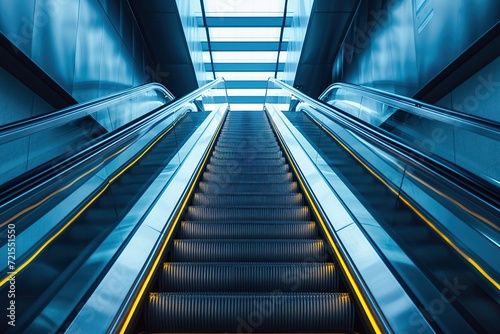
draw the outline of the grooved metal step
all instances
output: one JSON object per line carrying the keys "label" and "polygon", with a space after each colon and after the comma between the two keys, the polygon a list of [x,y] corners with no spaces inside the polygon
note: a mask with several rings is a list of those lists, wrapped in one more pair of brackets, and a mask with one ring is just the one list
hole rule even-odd
{"label": "grooved metal step", "polygon": [[199,184],[199,191],[209,194],[219,194],[258,193],[280,193],[284,194],[298,192],[298,186],[296,182],[284,183],[277,183],[273,184],[267,183],[248,183],[244,184],[240,183],[225,183],[209,182],[201,181]]}
{"label": "grooved metal step", "polygon": [[219,166],[208,163],[205,169],[210,172],[229,173],[247,174],[256,173],[272,173],[280,171],[287,172],[291,171],[288,164],[277,166],[250,165],[244,165],[238,162],[234,162],[225,166]]}
{"label": "grooved metal step", "polygon": [[225,239],[221,240],[215,239],[176,239],[173,244],[170,260],[174,262],[280,262],[325,261],[328,257],[323,241],[318,239],[314,240],[254,239]]}
{"label": "grooved metal step", "polygon": [[354,321],[354,309],[348,293],[262,293],[258,294],[244,293],[151,293],[145,313],[148,325],[147,330],[151,332],[256,332],[334,332],[339,333],[352,332]]}
{"label": "grooved metal step", "polygon": [[177,236],[178,238],[187,239],[248,239],[252,238],[259,239],[318,239],[318,230],[315,222],[292,222],[284,221],[280,223],[274,221],[269,223],[257,222],[256,224],[254,221],[246,223],[242,222],[226,222],[185,221],[181,223],[181,228]]}
{"label": "grooved metal step", "polygon": [[280,206],[300,206],[304,204],[304,199],[302,193],[288,194],[268,194],[250,195],[246,194],[236,195],[217,195],[202,193],[195,193],[193,196],[191,205],[196,206],[225,207],[250,206],[258,207],[263,206],[271,206],[275,207]]}
{"label": "grooved metal step", "polygon": [[[255,141],[255,136],[251,136],[251,135],[247,136],[229,135],[227,135],[221,134],[219,138],[218,137],[219,142],[221,141],[237,143],[248,141],[248,142]],[[277,143],[277,139],[273,136],[269,136],[264,138],[259,139],[259,143]]]}
{"label": "grooved metal step", "polygon": [[279,158],[269,158],[249,157],[245,157],[237,159],[233,158],[230,159],[220,158],[212,156],[209,161],[213,165],[233,165],[236,163],[248,165],[271,166],[280,166],[286,163],[285,157]]}
{"label": "grooved metal step", "polygon": [[348,294],[339,292],[339,274],[329,255],[315,221],[311,221],[312,215],[297,184],[264,112],[229,112],[189,206],[185,210],[181,221],[158,279],[159,292],[150,293],[144,315],[147,332],[267,332],[354,332],[354,307]]}
{"label": "grooved metal step", "polygon": [[214,150],[221,153],[226,152],[247,152],[251,153],[270,152],[280,152],[281,150],[277,143],[273,145],[271,144],[266,146],[260,145],[251,145],[243,143],[240,142],[234,145],[229,145],[217,144]]}
{"label": "grooved metal step", "polygon": [[189,206],[185,215],[187,220],[202,220],[206,221],[217,220],[224,220],[228,221],[233,220],[241,220],[245,221],[252,220],[266,220],[287,221],[292,220],[303,221],[307,221],[311,218],[308,206],[290,207],[262,207],[258,208],[250,207],[239,207],[235,208],[229,207],[215,207]]}
{"label": "grooved metal step", "polygon": [[294,179],[292,173],[270,173],[257,175],[255,174],[250,174],[234,173],[232,174],[222,173],[205,172],[203,175],[203,181],[216,182],[246,183],[259,182],[264,182],[283,183],[290,182]]}
{"label": "grooved metal step", "polygon": [[159,280],[160,291],[165,292],[251,292],[274,291],[279,290],[283,292],[327,292],[338,291],[338,274],[333,263],[277,263],[273,262],[255,263],[219,263],[171,262],[164,264]]}
{"label": "grooved metal step", "polygon": [[216,149],[213,153],[213,157],[225,159],[239,159],[260,158],[260,159],[267,158],[265,159],[281,158],[282,156],[282,152],[259,152],[259,153],[243,151],[244,152],[218,152]]}

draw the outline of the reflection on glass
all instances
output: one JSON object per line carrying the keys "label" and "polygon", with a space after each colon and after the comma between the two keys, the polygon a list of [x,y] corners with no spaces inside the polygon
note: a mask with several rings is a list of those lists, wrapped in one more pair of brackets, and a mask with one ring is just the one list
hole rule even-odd
{"label": "reflection on glass", "polygon": [[[124,95],[118,94],[118,100],[104,98],[94,100],[100,104],[89,103],[86,112],[78,112],[77,106],[55,112],[51,115],[62,117],[63,121],[58,121],[47,127],[43,127],[33,133],[28,132],[19,140],[9,140],[7,136],[6,142],[0,145],[0,152],[16,152],[16,159],[0,166],[0,185],[37,167],[54,159],[64,159],[72,156],[101,139],[105,134],[114,131],[165,104],[172,100],[154,87],[146,86],[142,88],[132,89],[131,93]],[[21,149],[18,143],[28,143]],[[44,123],[44,118],[36,124]],[[16,125],[21,129],[23,125]],[[9,126],[16,126],[14,123]],[[47,146],[47,142],[52,143]]]}
{"label": "reflection on glass", "polygon": [[463,119],[448,112],[431,106],[420,107],[421,103],[417,101],[399,103],[394,100],[381,101],[370,95],[354,88],[335,86],[321,99],[327,103],[353,116],[386,132],[386,134],[426,155],[442,159],[467,170],[491,183],[500,184],[500,171],[496,166],[500,166],[500,155],[490,153],[500,151],[500,142],[497,135],[483,129],[479,123]]}

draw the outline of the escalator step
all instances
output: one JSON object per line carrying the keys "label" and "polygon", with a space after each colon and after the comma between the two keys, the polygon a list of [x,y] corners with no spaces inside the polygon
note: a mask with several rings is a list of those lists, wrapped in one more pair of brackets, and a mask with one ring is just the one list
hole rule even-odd
{"label": "escalator step", "polygon": [[352,332],[354,325],[354,309],[348,294],[342,293],[262,293],[258,294],[244,293],[150,293],[145,313],[149,332],[330,332]]}
{"label": "escalator step", "polygon": [[237,208],[225,207],[215,207],[189,206],[185,216],[187,220],[201,220],[205,221],[216,220],[220,221],[221,220],[240,220],[244,221],[253,220],[271,220],[288,221],[292,220],[299,221],[307,221],[311,218],[308,206],[290,207],[262,207],[258,208],[252,207],[241,207]]}
{"label": "escalator step", "polygon": [[181,227],[176,237],[184,239],[203,239],[207,238],[220,239],[248,239],[252,238],[259,239],[318,239],[318,231],[315,222],[286,222],[278,223],[274,222],[268,223],[256,222],[242,223],[244,222],[233,223],[217,222],[213,223],[207,222],[198,222],[186,221],[181,223]]}
{"label": "escalator step", "polygon": [[267,193],[265,194],[274,193],[282,193],[280,194],[296,193],[298,190],[298,186],[296,182],[284,183],[276,183],[271,185],[270,183],[224,183],[210,182],[201,181],[199,184],[199,191],[209,194],[239,194],[244,193],[248,194],[259,193]]}
{"label": "escalator step", "polygon": [[214,195],[202,193],[196,193],[193,195],[192,204],[194,206],[226,207],[245,206],[251,206],[255,207],[264,206],[300,206],[304,205],[304,199],[302,193],[288,194],[270,194],[248,195],[244,194],[240,195]]}
{"label": "escalator step", "polygon": [[325,261],[328,256],[323,241],[318,239],[314,240],[294,240],[272,239],[221,239],[204,240],[196,239],[175,239],[171,253],[171,261],[176,262],[286,262],[302,262],[312,258],[315,261]]}
{"label": "escalator step", "polygon": [[[226,135],[226,134],[238,136],[246,136],[251,138],[255,140],[258,140],[267,136],[271,136],[274,135],[270,128],[266,126],[262,126],[260,127],[253,127],[250,129],[230,129],[227,127],[222,129],[221,133]],[[241,123],[240,126],[241,128]]]}
{"label": "escalator step", "polygon": [[150,293],[143,318],[148,332],[336,332],[352,332],[354,328],[354,307],[347,293],[334,293],[339,287],[339,274],[326,247],[303,196],[292,173],[264,112],[229,112],[195,193],[185,211],[175,238],[171,244],[157,282],[161,292]]}
{"label": "escalator step", "polygon": [[246,182],[246,183],[259,182],[264,182],[281,183],[290,182],[294,179],[292,173],[278,173],[258,174],[260,175],[252,174],[232,174],[222,173],[205,172],[203,175],[203,181],[220,182],[237,182],[241,183]]}
{"label": "escalator step", "polygon": [[245,292],[274,291],[279,290],[285,292],[327,292],[338,291],[338,275],[333,263],[217,263],[185,263],[168,262],[164,264],[159,280],[160,291],[165,292]]}
{"label": "escalator step", "polygon": [[274,136],[270,136],[263,138],[259,138],[257,141],[254,137],[250,136],[249,136],[227,135],[221,134],[218,140],[218,144],[222,142],[227,144],[231,144],[237,146],[242,145],[239,143],[244,142],[253,142],[255,146],[255,144],[276,144],[277,142],[276,138]]}
{"label": "escalator step", "polygon": [[218,152],[217,150],[213,152],[213,157],[224,159],[245,159],[258,158],[273,159],[277,159],[282,157],[282,153],[278,151],[279,152],[257,152],[259,153],[245,151],[241,152]]}
{"label": "escalator step", "polygon": [[233,131],[221,131],[221,135],[218,137],[221,138],[231,139],[236,138],[245,139],[245,141],[256,143],[254,142],[263,142],[267,141],[276,140],[275,135],[267,129],[257,129],[252,131],[252,133],[241,133]]}
{"label": "escalator step", "polygon": [[206,170],[211,172],[235,173],[239,174],[262,173],[273,173],[281,171],[286,172],[290,171],[288,164],[277,166],[249,165],[242,165],[241,163],[233,161],[233,163],[225,166],[220,166],[213,165],[209,163],[206,167]]}
{"label": "escalator step", "polygon": [[261,152],[280,152],[281,150],[277,143],[273,145],[271,144],[267,146],[261,146],[256,144],[252,145],[243,143],[240,142],[238,145],[226,146],[222,146],[218,143],[215,147],[215,151],[223,153],[234,152],[248,152],[252,154],[257,154]]}
{"label": "escalator step", "polygon": [[243,151],[247,150],[260,152],[261,151],[281,150],[277,142],[272,142],[260,143],[252,141],[246,141],[230,142],[218,141],[215,147],[215,150],[220,151],[232,152],[237,151]]}
{"label": "escalator step", "polygon": [[229,165],[233,165],[236,163],[247,165],[271,166],[280,166],[286,163],[285,158],[264,158],[252,157],[237,159],[234,158],[228,159],[219,158],[211,156],[210,160],[210,164],[217,166]]}

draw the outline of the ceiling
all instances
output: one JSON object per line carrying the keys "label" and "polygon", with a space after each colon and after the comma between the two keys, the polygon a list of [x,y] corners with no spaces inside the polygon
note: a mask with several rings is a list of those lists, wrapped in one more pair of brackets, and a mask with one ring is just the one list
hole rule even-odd
{"label": "ceiling", "polygon": [[198,19],[198,26],[207,33],[202,34],[203,56],[208,79],[223,77],[226,81],[229,100],[232,110],[262,110],[268,77],[278,77],[283,71],[287,55],[287,43],[289,38],[292,12],[287,11],[287,0],[222,1],[218,0],[201,0],[202,12]]}
{"label": "ceiling", "polygon": [[[223,76],[226,80],[232,110],[243,110],[261,109],[268,77],[281,78],[287,57],[287,50],[293,15],[287,1],[301,1],[297,0],[200,0],[201,11],[195,13],[202,44],[203,58],[207,81]],[[178,97],[198,88],[198,84],[175,0],[129,0],[149,50],[157,71],[168,74],[161,77],[163,84]],[[294,85],[310,96],[316,97],[330,84],[332,65],[358,4],[359,0],[315,0],[312,9],[303,49],[296,73]]]}

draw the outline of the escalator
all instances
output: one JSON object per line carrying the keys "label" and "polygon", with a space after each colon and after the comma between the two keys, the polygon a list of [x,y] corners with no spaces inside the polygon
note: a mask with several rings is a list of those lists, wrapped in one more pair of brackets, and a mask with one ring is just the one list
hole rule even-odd
{"label": "escalator", "polygon": [[338,266],[334,263],[328,246],[297,184],[264,112],[229,112],[202,177],[178,227],[173,241],[164,256],[165,262],[143,305],[144,311],[137,321],[134,332],[343,332],[364,331],[359,316],[355,316],[355,302],[344,286]]}
{"label": "escalator", "polygon": [[[48,306],[52,303],[58,306],[57,301],[65,287],[70,293],[62,297],[65,307],[58,310],[61,321],[65,319],[85,296],[86,292],[106,269],[106,259],[119,249],[120,243],[113,243],[113,247],[107,247],[104,252],[97,250],[119,225],[134,204],[171,160],[177,155],[179,149],[190,137],[196,129],[207,117],[208,113],[188,112],[177,120],[175,127],[165,129],[154,146],[139,160],[132,164],[91,201],[87,209],[75,214],[73,218],[69,217],[69,222],[64,222],[55,228],[54,235],[48,242],[42,240],[35,245],[37,252],[33,258],[23,257],[17,262],[29,264],[15,275],[15,304],[19,316],[15,327],[11,327],[4,321],[0,326],[0,332],[18,332],[22,331],[35,333],[51,332],[58,324],[48,322],[40,312],[52,312]],[[30,221],[24,216],[16,225],[16,233],[20,234],[26,230],[33,229],[26,222]],[[6,296],[13,286],[5,283],[0,289],[1,295]],[[90,259],[96,249],[99,254],[96,261]],[[3,299],[1,305],[7,308],[7,300]],[[71,280],[76,281],[72,286],[67,285]],[[124,232],[129,226],[119,227]]]}
{"label": "escalator", "polygon": [[[318,152],[322,158],[380,223],[387,232],[414,262],[438,290],[445,296],[438,312],[431,309],[427,310],[428,316],[438,323],[443,330],[454,323],[446,317],[452,306],[466,319],[471,330],[484,333],[495,331],[498,327],[497,319],[491,315],[500,313],[498,301],[498,290],[468,262],[466,258],[450,244],[448,239],[436,232],[436,228],[424,219],[418,208],[412,207],[400,200],[401,194],[382,182],[380,178],[368,165],[364,165],[332,136],[319,126],[312,117],[303,112],[289,112],[284,114]],[[429,293],[419,287],[419,282],[409,276],[407,272],[399,271],[403,279],[409,285],[407,289],[425,304],[433,305],[433,301],[425,294]]]}
{"label": "escalator", "polygon": [[[410,206],[412,198],[405,202],[401,188],[393,189],[363,156],[366,150],[356,151],[317,122],[313,115],[302,112],[243,112],[231,111],[223,104],[210,112],[186,112],[182,104],[193,100],[207,88],[202,88],[164,111],[178,110],[168,126],[141,130],[149,138],[141,149],[125,157],[118,148],[115,155],[123,158],[120,168],[105,170],[99,175],[107,183],[75,203],[71,220],[58,222],[51,231],[36,233],[35,256],[26,255],[18,260],[27,266],[16,274],[18,322],[11,332],[46,332],[83,330],[101,332],[129,331],[136,332],[352,332],[387,331],[452,332],[456,327],[471,332],[494,332],[497,326],[495,314],[500,314],[498,291],[459,252],[463,244],[452,245],[422,213],[426,208]],[[347,187],[370,215],[357,215],[338,193]],[[16,222],[16,233],[22,234],[32,228],[27,219],[38,214],[29,212]],[[388,244],[365,231],[379,227],[394,243]],[[95,301],[108,294],[115,300],[96,312]],[[335,188],[325,174],[332,171],[343,182]],[[109,281],[115,282],[118,273],[122,289],[107,289]],[[88,324],[89,314],[105,321]],[[289,121],[295,128],[281,125],[276,119]],[[7,295],[6,275],[0,293]],[[120,265],[134,269],[130,276]],[[354,238],[349,238],[355,229],[362,231]],[[336,223],[347,217],[348,226]],[[126,257],[128,251],[141,256]],[[151,187],[159,190],[153,195],[149,191]],[[386,151],[374,149],[375,155]]]}

